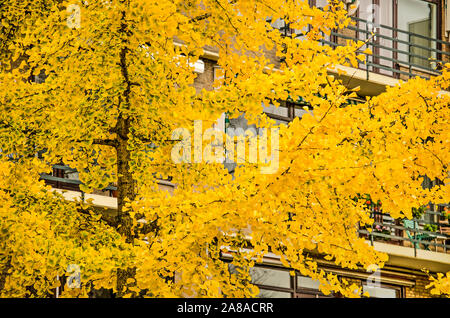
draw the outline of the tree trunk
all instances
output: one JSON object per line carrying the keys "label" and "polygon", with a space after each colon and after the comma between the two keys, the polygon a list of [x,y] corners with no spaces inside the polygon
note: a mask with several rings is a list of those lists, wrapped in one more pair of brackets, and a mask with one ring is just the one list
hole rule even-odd
{"label": "tree trunk", "polygon": [[[127,243],[133,244],[134,236],[132,232],[133,222],[130,212],[123,210],[128,198],[129,202],[134,200],[136,196],[135,184],[129,165],[131,156],[128,147],[128,136],[130,129],[130,121],[119,116],[117,124],[118,138],[117,149],[116,147],[117,155],[118,192],[117,201],[118,205],[117,224],[119,233],[126,239]],[[129,268],[127,269],[119,269],[117,275],[117,296],[121,298],[124,294],[123,289],[126,283],[127,279],[133,277],[135,273],[135,268]]]}
{"label": "tree trunk", "polygon": [[[117,220],[118,232],[126,239],[127,243],[133,244],[134,238],[134,233],[132,233],[133,225],[133,221],[129,212],[124,210],[127,201],[132,202],[136,198],[135,183],[130,168],[131,153],[128,148],[129,144],[129,138],[131,123],[131,118],[121,112],[118,117],[115,129],[116,129],[117,141],[116,145],[117,161],[118,187],[118,197],[117,195],[118,211]],[[124,36],[122,40],[123,45],[120,54],[120,65],[122,77],[126,87],[121,100],[125,109],[129,110],[130,106],[131,83],[128,71],[127,56],[129,43],[127,34],[129,33],[126,16],[126,12],[122,10],[121,21],[121,26],[120,31]],[[136,269],[132,267],[131,268],[119,269],[117,273],[117,297],[123,297],[125,293],[124,288],[128,278],[134,277]],[[126,2],[123,0],[120,2]]]}

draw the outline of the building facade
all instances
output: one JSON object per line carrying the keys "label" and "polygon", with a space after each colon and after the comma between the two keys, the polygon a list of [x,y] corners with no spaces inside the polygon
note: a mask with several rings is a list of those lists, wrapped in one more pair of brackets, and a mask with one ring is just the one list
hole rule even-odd
{"label": "building facade", "polygon": [[[450,9],[449,0],[345,0],[352,7],[354,24],[346,29],[332,32],[324,41],[324,45],[336,46],[343,45],[347,39],[367,41],[366,46],[374,53],[367,57],[367,63],[360,63],[358,68],[338,67],[349,75],[338,74],[337,69],[330,69],[329,73],[342,78],[349,88],[360,87],[355,103],[365,100],[365,96],[375,96],[383,92],[387,86],[395,86],[399,81],[418,76],[426,78],[439,74],[442,64],[450,61]],[[318,260],[322,268],[358,285],[373,297],[404,298],[432,297],[426,286],[429,282],[427,274],[421,270],[426,267],[432,273],[450,271],[450,230],[449,221],[445,213],[450,205],[430,205],[422,213],[415,215],[411,223],[393,219],[376,205],[371,206],[374,222],[372,233],[360,228],[360,233],[375,249],[389,254],[389,261],[383,269],[376,273],[342,269],[324,260]],[[297,274],[291,277],[289,269],[283,267],[280,260],[274,255],[266,255],[263,265],[251,269],[253,280],[260,288],[260,297],[339,297],[339,295],[324,295],[319,291],[317,282]],[[107,208],[112,217],[117,206],[115,195],[117,189],[113,186],[84,195],[80,190],[76,171],[64,166],[55,166],[52,175],[42,175],[44,179],[58,191],[65,190],[64,195],[68,200],[77,197],[92,199],[94,204]],[[196,77],[195,88],[211,90],[216,74],[219,51],[213,47],[206,47],[202,59],[195,65]],[[286,124],[306,112],[303,108],[306,104],[301,101],[286,101],[279,107],[265,105],[264,112],[280,124]],[[248,128],[244,117],[229,119],[224,115],[219,120],[218,127]],[[287,35],[297,32],[281,21],[275,21],[278,28]],[[175,185],[168,181],[159,181],[162,190],[171,191]],[[328,0],[310,0],[311,4],[320,7],[325,6]],[[278,66],[281,62],[273,52],[267,52]],[[430,187],[440,181],[427,180],[423,187]],[[231,258],[231,254],[224,254],[224,262]]]}

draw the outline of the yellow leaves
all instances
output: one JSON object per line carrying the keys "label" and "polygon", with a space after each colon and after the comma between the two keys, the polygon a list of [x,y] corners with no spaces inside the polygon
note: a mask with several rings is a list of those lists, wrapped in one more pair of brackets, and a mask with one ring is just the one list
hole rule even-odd
{"label": "yellow leaves", "polygon": [[[35,179],[20,178],[16,175],[13,183],[5,184],[5,175],[20,172],[26,172],[26,166],[17,167],[17,171],[11,170],[11,165],[6,169],[4,164],[0,163],[4,174],[0,178],[1,187],[13,189],[13,192],[1,194],[0,199],[3,212],[6,207],[3,201],[5,196],[16,202],[13,209],[9,210],[7,214],[0,214],[0,249],[8,257],[1,262],[11,262],[12,266],[9,273],[10,281],[2,291],[2,296],[13,295],[17,297],[25,296],[29,291],[29,287],[33,285],[35,292],[34,297],[46,297],[59,283],[55,282],[56,274],[71,268],[70,273],[74,274],[73,268],[80,268],[82,280],[85,283],[90,280],[91,275],[97,278],[99,271],[107,275],[110,268],[120,266],[124,259],[131,260],[130,249],[122,242],[121,238],[96,219],[90,220],[88,216],[80,213],[77,209],[76,204],[64,202],[62,198],[44,190],[41,183],[36,184]],[[68,294],[74,296],[84,296],[84,291],[70,290]],[[32,186],[37,188],[34,192],[29,191]],[[106,279],[101,285],[109,286]],[[85,230],[86,225],[91,231]],[[107,246],[108,252],[103,249]]]}
{"label": "yellow leaves", "polygon": [[[346,297],[353,298],[359,298],[361,293],[361,287],[353,283],[353,284],[347,287],[346,292],[344,292],[344,294]],[[364,296],[368,296],[368,293],[364,293]]]}
{"label": "yellow leaves", "polygon": [[257,295],[258,295],[260,291],[258,287],[255,285],[254,285],[250,287],[249,294],[250,297],[257,297]]}
{"label": "yellow leaves", "polygon": [[368,54],[369,55],[373,54],[371,49],[370,48],[366,48],[362,53],[364,54]]}
{"label": "yellow leaves", "polygon": [[346,71],[340,68],[337,69],[338,75],[345,75],[348,73]]}
{"label": "yellow leaves", "polygon": [[[19,162],[0,162],[0,249],[14,256],[13,281],[3,293],[24,295],[27,286],[36,286],[40,297],[55,286],[36,282],[35,277],[52,280],[74,263],[81,267],[84,286],[115,288],[118,268],[136,267],[136,277],[126,280],[131,287],[122,291],[129,297],[144,289],[153,297],[194,295],[199,297],[256,296],[259,288],[250,284],[247,269],[270,251],[281,258],[282,264],[321,281],[324,294],[342,290],[346,296],[354,297],[354,285],[345,291],[334,276],[318,272],[318,263],[311,259],[305,267],[303,252],[321,252],[338,266],[354,269],[359,263],[369,269],[386,261],[387,256],[377,252],[358,236],[354,226],[371,224],[362,205],[351,200],[357,193],[367,193],[383,202],[383,209],[395,216],[409,216],[411,205],[418,206],[433,197],[448,202],[448,189],[421,191],[417,176],[426,174],[441,178],[449,171],[442,163],[448,156],[448,97],[440,97],[436,92],[449,80],[448,72],[434,81],[412,80],[360,105],[347,105],[360,89],[348,90],[337,76],[329,76],[329,69],[350,62],[355,68],[372,50],[359,51],[364,44],[350,41],[334,50],[317,41],[337,25],[345,26],[350,20],[332,4],[323,11],[309,7],[306,1],[271,1],[277,15],[293,21],[296,28],[312,27],[304,38],[281,37],[278,31],[266,32],[266,17],[274,14],[263,3],[249,1],[225,2],[221,9],[214,0],[189,2],[134,1],[130,7],[93,2],[82,14],[83,27],[73,30],[60,25],[68,14],[54,9],[46,16],[32,17],[36,24],[24,23],[26,38],[7,45],[10,49],[33,44],[27,63],[36,72],[43,71],[48,77],[44,83],[28,84],[19,72],[0,74],[0,149]],[[310,105],[292,103],[287,115],[304,115],[280,129],[280,163],[278,172],[265,175],[248,162],[239,163],[232,177],[221,164],[189,163],[179,165],[172,162],[170,137],[174,129],[192,125],[192,120],[203,120],[205,128],[227,111],[235,124],[244,112],[247,123],[265,127],[271,123],[260,118],[262,102],[285,100],[289,97],[300,96]],[[142,218],[131,230],[136,236],[134,245],[126,243],[119,233],[125,228],[106,226],[99,216],[90,216],[91,204],[66,203],[60,196],[50,194],[38,180],[40,174],[62,161],[79,171],[82,191],[104,188],[118,179],[117,163],[128,165],[138,200],[124,200],[120,210]],[[206,58],[204,73],[195,74],[189,65],[204,53],[215,59],[217,50],[209,45],[220,46],[217,64]],[[155,178],[170,178],[176,186],[172,196],[160,191]],[[220,250],[231,255],[233,264],[243,268],[230,278],[228,264],[222,262]],[[273,48],[278,58],[284,58],[279,71],[274,69],[274,61],[262,52]],[[125,142],[126,155],[119,158],[111,140]],[[126,118],[129,128],[119,132],[118,118]],[[67,295],[85,297],[86,290],[70,290]],[[153,230],[142,235],[136,227],[145,225]],[[421,138],[433,137],[436,144],[421,144]],[[43,151],[43,160],[33,158],[37,149]],[[347,74],[342,68],[337,68],[338,76]],[[214,78],[215,71],[215,87],[205,85]],[[14,19],[1,20],[8,27]],[[285,111],[283,103],[276,111]],[[250,240],[254,250],[247,250]]]}
{"label": "yellow leaves", "polygon": [[437,273],[437,277],[429,276],[431,283],[426,286],[427,289],[430,289],[430,293],[433,295],[442,295],[448,297],[450,297],[450,272],[448,272],[444,275],[443,273]]}
{"label": "yellow leaves", "polygon": [[363,61],[367,58],[363,55],[361,54],[359,55],[357,55],[356,58],[361,61]]}
{"label": "yellow leaves", "polygon": [[369,272],[374,272],[378,270],[379,269],[378,265],[374,264],[371,264],[365,269]]}

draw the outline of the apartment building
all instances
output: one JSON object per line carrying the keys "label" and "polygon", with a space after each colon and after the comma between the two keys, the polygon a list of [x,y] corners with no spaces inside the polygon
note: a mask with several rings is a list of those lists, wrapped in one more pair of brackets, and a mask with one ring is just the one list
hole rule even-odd
{"label": "apartment building", "polygon": [[[337,46],[342,45],[349,39],[366,41],[373,54],[367,57],[367,63],[360,63],[358,68],[340,66],[335,69],[330,69],[329,73],[339,77],[351,88],[359,86],[359,98],[352,99],[352,103],[357,103],[369,96],[374,96],[383,92],[386,86],[394,86],[400,81],[417,76],[428,78],[439,74],[443,63],[450,61],[450,9],[449,0],[344,0],[351,9],[352,19],[355,23],[344,30],[334,31],[323,41],[323,45]],[[450,271],[450,227],[447,213],[449,205],[429,205],[425,210],[416,212],[412,221],[395,220],[377,205],[372,204],[372,216],[375,221],[371,232],[360,228],[360,234],[379,251],[386,252],[390,256],[387,265],[374,276],[369,272],[342,269],[325,260],[318,258],[322,268],[359,285],[373,297],[402,298],[431,297],[430,292],[425,287],[428,283],[428,276],[421,270],[426,267],[432,273]],[[319,292],[317,282],[298,274],[291,276],[288,268],[284,268],[275,254],[267,254],[263,264],[252,269],[253,282],[260,287],[262,297],[339,297],[339,295],[326,296]],[[77,197],[92,199],[94,204],[108,209],[112,215],[117,207],[115,196],[117,188],[113,186],[86,195],[79,190],[80,183],[76,171],[65,166],[54,166],[53,175],[41,175],[57,191],[63,191],[67,200]],[[217,70],[218,49],[207,47],[203,56],[195,65],[195,71],[198,75],[195,84],[196,89],[211,89]],[[265,105],[264,112],[280,124],[287,124],[295,118],[302,116],[308,103],[300,99],[286,101],[279,107]],[[244,117],[230,119],[223,115],[217,125],[222,128],[248,128]],[[272,21],[286,36],[297,32],[281,21]],[[175,185],[168,181],[160,180],[161,190],[172,191]],[[310,0],[312,6],[324,7],[327,0]],[[439,180],[425,180],[423,187],[432,187]],[[283,63],[273,54],[274,63]],[[224,253],[224,262],[232,255]],[[343,70],[347,74],[338,74],[337,69]],[[234,167],[228,167],[231,172]]]}

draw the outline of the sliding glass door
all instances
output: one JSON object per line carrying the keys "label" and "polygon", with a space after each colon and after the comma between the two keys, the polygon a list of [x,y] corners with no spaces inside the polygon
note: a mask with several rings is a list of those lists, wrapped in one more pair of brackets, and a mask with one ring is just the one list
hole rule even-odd
{"label": "sliding glass door", "polygon": [[436,49],[436,42],[429,39],[437,39],[437,4],[421,0],[398,0],[398,16],[397,23],[399,29],[410,32],[410,34],[403,33],[398,37],[410,44],[400,43],[399,48],[403,51],[407,51],[409,56],[402,55],[401,60],[409,62],[413,68],[423,69],[431,69],[434,65],[431,59],[436,58],[435,52],[430,49]]}
{"label": "sliding glass door", "polygon": [[[373,30],[376,35],[373,40],[374,45],[373,49],[374,55],[372,62],[380,67],[373,66],[372,70],[377,72],[387,74],[390,68],[410,72],[413,70],[422,71],[431,71],[435,66],[433,59],[437,58],[435,50],[438,49],[436,42],[431,39],[439,39],[439,31],[438,27],[440,10],[439,5],[439,0],[360,0],[360,4],[358,12],[358,18],[370,21],[369,25],[373,25]],[[365,22],[359,22],[359,28],[365,28]]]}

